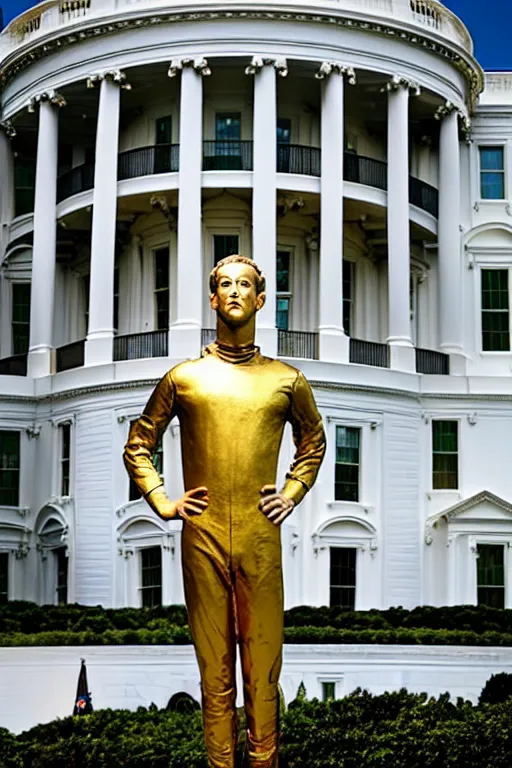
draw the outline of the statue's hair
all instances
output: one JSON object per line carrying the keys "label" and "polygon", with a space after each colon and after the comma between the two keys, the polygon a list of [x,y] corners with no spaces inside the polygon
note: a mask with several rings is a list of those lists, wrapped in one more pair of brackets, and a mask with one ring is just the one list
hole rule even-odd
{"label": "statue's hair", "polygon": [[236,263],[246,264],[252,267],[256,274],[256,289],[258,295],[264,293],[266,285],[265,277],[260,269],[254,261],[244,256],[236,254],[227,257],[219,261],[210,273],[209,280],[210,293],[212,294],[216,293],[218,285],[218,270],[229,264]]}

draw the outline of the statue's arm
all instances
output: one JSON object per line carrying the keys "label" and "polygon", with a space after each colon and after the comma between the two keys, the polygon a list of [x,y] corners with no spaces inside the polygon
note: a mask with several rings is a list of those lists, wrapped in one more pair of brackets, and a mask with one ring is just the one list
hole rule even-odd
{"label": "statue's arm", "polygon": [[297,505],[311,488],[315,481],[326,450],[326,440],[321,417],[316,406],[313,394],[310,386],[303,374],[299,372],[293,386],[289,414],[296,450],[294,459],[286,476],[286,480],[283,490],[283,494]]}

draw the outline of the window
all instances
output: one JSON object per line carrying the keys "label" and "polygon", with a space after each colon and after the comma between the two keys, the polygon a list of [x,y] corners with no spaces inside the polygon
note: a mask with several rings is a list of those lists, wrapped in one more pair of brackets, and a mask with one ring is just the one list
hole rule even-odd
{"label": "window", "polygon": [[29,345],[30,313],[31,287],[30,283],[12,283],[12,351],[13,355],[24,354],[28,352]]}
{"label": "window", "polygon": [[504,179],[504,148],[499,146],[479,147],[480,155],[480,193],[482,199],[496,199],[501,200],[505,198]]}
{"label": "window", "polygon": [[172,116],[169,115],[156,119],[155,124],[155,144],[170,144],[172,141]]}
{"label": "window", "polygon": [[59,428],[60,432],[60,443],[61,449],[60,458],[61,474],[60,481],[61,489],[60,491],[62,496],[66,497],[70,495],[70,479],[71,435],[71,425],[69,424],[61,424]]}
{"label": "window", "polygon": [[458,489],[458,421],[432,421],[433,458],[433,489]]}
{"label": "window", "polygon": [[8,598],[8,578],[9,556],[7,552],[0,552],[0,604],[7,602]]}
{"label": "window", "polygon": [[154,250],[155,272],[155,295],[156,317],[156,330],[165,330],[169,328],[169,248],[165,247]]}
{"label": "window", "polygon": [[19,506],[19,484],[20,462],[20,433],[13,431],[0,431],[0,505],[11,506]]}
{"label": "window", "polygon": [[115,267],[114,272],[114,279],[113,302],[113,328],[117,331],[119,327],[119,267]]}
{"label": "window", "polygon": [[55,559],[56,573],[56,590],[57,604],[66,604],[68,600],[68,560],[65,547],[59,547],[52,552]]}
{"label": "window", "polygon": [[291,136],[291,120],[288,118],[277,118],[277,144],[290,144]]}
{"label": "window", "polygon": [[82,288],[84,300],[84,313],[85,333],[87,336],[88,330],[89,309],[90,287],[90,274],[87,274],[82,277]]}
{"label": "window", "polygon": [[336,691],[336,682],[322,682],[322,701],[325,702],[333,700],[337,697],[335,695]]}
{"label": "window", "polygon": [[496,608],[505,608],[505,579],[504,556],[504,546],[500,545],[477,544],[477,599],[478,605],[484,605]]}
{"label": "window", "polygon": [[330,607],[337,607],[347,610],[355,610],[356,575],[356,558],[357,550],[354,548],[344,548],[330,547]]}
{"label": "window", "polygon": [[216,115],[215,128],[215,157],[209,161],[209,164],[205,166],[205,170],[242,170],[242,160],[240,139],[241,135],[241,113],[220,113]]}
{"label": "window", "polygon": [[232,234],[225,235],[213,235],[214,266],[221,260],[226,257],[240,253],[239,252],[239,240],[238,235]]}
{"label": "window", "polygon": [[[163,478],[163,440],[161,439],[152,458],[153,463],[162,480]],[[129,501],[134,501],[141,498],[141,494],[136,484],[130,476],[129,483]],[[135,422],[131,422],[132,425]]]}
{"label": "window", "polygon": [[481,274],[482,329],[482,351],[510,351],[509,315],[508,269],[482,269]]}
{"label": "window", "polygon": [[343,258],[343,327],[346,335],[350,336],[352,327],[353,302],[354,280],[354,263]]}
{"label": "window", "polygon": [[290,287],[290,253],[287,251],[277,250],[276,279],[276,327],[281,330],[289,330],[291,296]]}
{"label": "window", "polygon": [[18,216],[33,212],[34,208],[35,188],[35,177],[36,163],[35,159],[15,157],[14,168],[15,190],[15,215]]}
{"label": "window", "polygon": [[156,546],[145,548],[140,550],[141,577],[141,603],[142,607],[150,607],[162,604],[162,558],[161,547]]}
{"label": "window", "polygon": [[216,113],[215,132],[216,141],[231,140],[239,140],[241,136],[241,113]]}
{"label": "window", "polygon": [[336,426],[336,453],[335,476],[335,500],[339,500],[355,502],[359,502],[359,480],[360,458],[360,436],[361,432],[360,428],[356,428],[343,426]]}

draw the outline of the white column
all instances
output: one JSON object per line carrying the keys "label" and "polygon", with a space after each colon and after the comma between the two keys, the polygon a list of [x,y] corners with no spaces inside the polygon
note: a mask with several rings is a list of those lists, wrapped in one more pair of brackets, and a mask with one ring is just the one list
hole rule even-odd
{"label": "white column", "polygon": [[346,73],[350,84],[356,83],[354,70],[334,62],[324,62],[316,74],[317,79],[323,80],[321,98],[321,181],[320,214],[319,335],[319,359],[326,362],[349,362],[349,337],[345,334],[343,326],[343,225],[344,183],[343,173],[344,161],[344,78]]}
{"label": "white column", "polygon": [[56,202],[58,155],[58,109],[66,103],[58,94],[51,92],[41,94],[32,101],[29,108],[32,112],[39,107],[39,122],[37,150],[34,213],[34,235],[32,261],[31,286],[36,289],[31,291],[30,332],[28,366],[28,375],[34,377],[48,376],[51,372],[51,351],[53,344],[53,325],[56,259]]}
{"label": "white column", "polygon": [[90,267],[89,323],[85,348],[85,366],[111,363],[113,358],[113,303],[117,198],[117,178],[120,96],[120,88],[124,83],[124,74],[118,71],[97,74],[88,79],[88,87],[100,86],[96,141]]}
{"label": "white column", "polygon": [[439,321],[439,331],[440,349],[444,352],[456,356],[455,360],[451,360],[451,373],[462,372],[457,370],[457,356],[459,364],[463,363],[462,352],[462,307],[461,240],[459,227],[460,223],[460,149],[458,124],[459,114],[453,105],[448,104],[439,109],[436,115],[440,120],[439,182],[438,249]]}
{"label": "white column", "polygon": [[174,358],[194,358],[199,356],[201,347],[202,309],[203,289],[202,222],[201,198],[202,182],[203,132],[203,77],[211,74],[205,59],[199,58],[194,60],[183,59],[171,62],[168,74],[173,77],[181,70],[179,157],[179,202],[177,240],[177,287],[176,320],[171,324],[169,334],[169,357]]}
{"label": "white column", "polygon": [[412,343],[410,325],[410,249],[409,216],[409,132],[408,128],[409,112],[409,89],[414,86],[410,81],[396,76],[388,85],[388,145],[387,168],[388,195],[387,208],[388,246],[388,283],[389,333],[387,341],[390,347],[390,367],[415,373],[415,351]]}
{"label": "white column", "polygon": [[266,279],[266,303],[257,315],[257,342],[265,355],[276,358],[277,352],[276,305],[276,254],[277,232],[276,215],[277,163],[277,141],[276,137],[277,115],[277,92],[276,75],[277,71],[283,77],[287,75],[287,65],[284,59],[254,57],[245,74],[254,75],[253,129],[253,185],[252,218],[253,233],[252,248],[252,258],[262,270]]}
{"label": "white column", "polygon": [[10,121],[0,121],[0,179],[3,181],[0,184],[0,263],[3,259],[8,240],[10,222],[14,216],[14,173],[13,154],[11,148],[11,139],[17,134]]}

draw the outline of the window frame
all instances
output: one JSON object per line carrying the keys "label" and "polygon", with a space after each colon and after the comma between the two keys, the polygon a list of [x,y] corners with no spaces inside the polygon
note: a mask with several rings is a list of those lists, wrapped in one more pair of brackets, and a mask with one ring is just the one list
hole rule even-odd
{"label": "window frame", "polygon": [[[11,560],[10,554],[12,554],[7,550],[0,550],[0,560],[5,560],[6,568],[5,574],[6,578],[6,592],[0,592],[0,605],[7,603],[9,601],[11,592],[10,588],[11,584],[10,572]],[[5,596],[5,600],[1,599],[3,594]]]}
{"label": "window frame", "polygon": [[[476,573],[475,577],[476,581],[476,605],[488,606],[488,603],[480,603],[478,597],[480,586],[491,588],[498,588],[502,589],[503,595],[503,609],[507,609],[507,600],[508,596],[507,581],[508,553],[509,547],[506,542],[494,542],[476,540],[475,545],[476,555],[475,557]],[[493,547],[501,549],[503,554],[503,586],[495,585],[480,585],[478,578],[478,564],[480,556],[478,549],[480,547]]]}
{"label": "window frame", "polygon": [[240,232],[233,232],[229,231],[223,232],[216,231],[211,233],[211,270],[215,267],[218,261],[216,263],[215,250],[215,238],[221,238],[236,237],[238,242],[238,247],[234,254],[229,254],[226,256],[221,257],[226,258],[232,255],[236,255],[240,254],[240,244],[241,236]]}
{"label": "window frame", "polygon": [[[479,263],[479,274],[477,283],[478,307],[479,310],[478,315],[479,333],[478,348],[482,355],[510,355],[512,352],[512,308],[510,305],[512,294],[512,269],[510,264],[504,263],[497,263],[494,261],[491,263]],[[508,308],[509,321],[508,325],[509,331],[509,350],[488,350],[483,348],[483,315],[484,311],[491,311],[483,309],[482,295],[483,289],[483,271],[504,271],[505,269],[508,274],[508,287],[509,309]]]}
{"label": "window frame", "polygon": [[[343,329],[345,334],[349,336],[353,335],[355,315],[356,291],[356,261],[351,259],[343,258],[342,263],[342,307]],[[348,281],[350,285],[350,297],[345,299],[345,287],[346,283],[345,278],[347,268],[350,275],[350,280]],[[345,320],[345,306],[348,305],[348,312],[349,328],[346,327]]]}
{"label": "window frame", "polygon": [[[355,504],[361,504],[362,490],[362,474],[361,469],[363,453],[363,430],[360,425],[352,424],[346,424],[341,422],[335,424],[334,439],[334,493],[333,497],[335,502]],[[336,468],[338,464],[343,465],[354,466],[346,462],[338,462],[336,458],[337,444],[337,436],[338,428],[357,430],[359,434],[358,444],[357,499],[352,499],[336,498]]]}
{"label": "window frame", "polygon": [[[478,200],[484,204],[493,203],[502,203],[508,199],[507,188],[507,165],[508,161],[507,152],[507,143],[499,141],[489,141],[487,142],[478,142],[477,149],[478,177]],[[482,183],[483,173],[502,173],[503,179],[503,197],[499,198],[487,198],[482,196]],[[503,152],[503,170],[489,171],[482,169],[482,150],[487,149],[501,149]]]}
{"label": "window frame", "polygon": [[[459,491],[461,487],[461,419],[456,417],[447,418],[446,415],[442,416],[436,415],[431,418],[430,423],[430,479],[429,484],[431,492],[440,492],[451,493]],[[434,488],[434,424],[441,422],[456,423],[457,449],[457,486],[454,488]],[[447,454],[451,452],[442,452]]]}
{"label": "window frame", "polygon": [[[159,330],[164,331],[169,329],[171,317],[171,256],[170,243],[154,246],[150,248],[153,277],[153,289],[152,293],[153,299],[153,327],[155,331]],[[167,287],[157,287],[157,252],[167,251],[168,262]],[[158,300],[158,294],[167,295],[167,326],[160,329],[158,317],[159,313]]]}
{"label": "window frame", "polygon": [[[22,280],[17,279],[10,281],[11,295],[11,349],[13,355],[20,354],[27,354],[29,349],[30,341],[30,317],[31,295],[31,282],[27,280]],[[26,322],[15,321],[14,319],[15,299],[14,301],[15,287],[20,286],[21,285],[28,286],[29,295],[28,308],[28,321]],[[15,347],[15,326],[27,326],[27,347],[25,351],[21,352],[16,352]]]}
{"label": "window frame", "polygon": [[[352,611],[356,610],[357,600],[357,579],[360,566],[358,553],[359,547],[347,545],[338,546],[330,544],[329,549],[329,606],[343,610]],[[354,553],[354,585],[335,585],[335,588],[342,589],[353,589],[353,607],[347,608],[333,604],[331,599],[333,586],[332,579],[332,560],[333,550],[346,550]]]}
{"label": "window frame", "polygon": [[[163,583],[164,579],[163,550],[162,544],[157,544],[153,545],[148,545],[138,548],[137,554],[139,569],[138,591],[140,607],[154,607],[159,605],[163,605]],[[160,560],[159,566],[160,570],[160,585],[148,585],[144,586],[143,581],[144,569],[143,554],[151,550],[159,550]],[[144,590],[152,590],[156,588],[160,590],[160,603],[154,603],[146,605],[144,603]]]}
{"label": "window frame", "polygon": [[277,280],[276,283],[276,305],[275,309],[276,319],[276,328],[278,328],[277,323],[278,301],[283,299],[288,301],[287,316],[287,328],[282,330],[291,331],[294,325],[293,320],[293,291],[294,271],[293,267],[294,261],[294,249],[290,247],[281,247],[278,245],[276,249],[276,276],[277,274],[277,263],[278,253],[288,253],[288,291],[281,291],[277,290]]}
{"label": "window frame", "polygon": [[[16,434],[18,435],[18,467],[14,470],[18,472],[17,504],[3,504],[0,497],[0,507],[15,509],[20,509],[22,505],[21,502],[21,493],[22,485],[21,481],[22,471],[22,430],[9,428],[10,427],[0,425],[0,433],[4,432]],[[4,470],[0,469],[0,473]]]}

